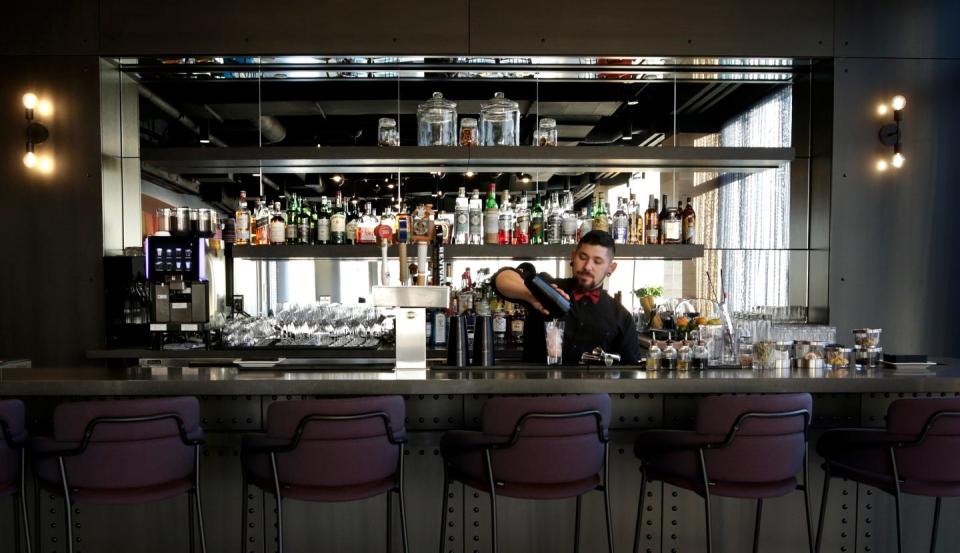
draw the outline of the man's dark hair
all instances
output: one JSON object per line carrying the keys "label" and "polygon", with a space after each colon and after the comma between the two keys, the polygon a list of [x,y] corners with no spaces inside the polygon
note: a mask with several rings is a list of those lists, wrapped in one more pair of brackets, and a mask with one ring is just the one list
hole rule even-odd
{"label": "man's dark hair", "polygon": [[615,242],[611,235],[607,232],[599,230],[591,230],[591,231],[582,236],[579,242],[578,247],[582,245],[595,245],[604,247],[610,250],[611,256],[615,255]]}

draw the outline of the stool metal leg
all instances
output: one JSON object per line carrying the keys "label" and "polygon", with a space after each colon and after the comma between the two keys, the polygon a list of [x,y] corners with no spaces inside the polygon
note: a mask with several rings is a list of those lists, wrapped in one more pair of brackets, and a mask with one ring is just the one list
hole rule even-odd
{"label": "stool metal leg", "polygon": [[187,495],[188,511],[188,545],[189,549],[187,550],[191,553],[195,553],[195,519],[194,508],[193,491],[189,491]]}
{"label": "stool metal leg", "polygon": [[497,510],[495,486],[495,482],[493,476],[492,463],[489,449],[485,449],[485,461],[487,472],[491,509],[491,521],[492,553],[498,553],[498,545]]}
{"label": "stool metal leg", "polygon": [[386,493],[386,540],[385,545],[386,553],[391,553],[392,549],[392,499],[394,491],[393,488]]}
{"label": "stool metal leg", "polygon": [[20,529],[21,525],[20,500],[21,493],[19,492],[12,495],[14,513],[13,524],[13,536],[15,549],[16,553],[21,553],[21,546]]}
{"label": "stool metal leg", "polygon": [[639,553],[639,544],[642,530],[643,512],[646,494],[647,479],[645,467],[641,461],[641,481],[640,496],[639,498],[633,546],[632,553]]}
{"label": "stool metal leg", "polygon": [[898,553],[902,553],[902,528],[901,505],[901,496],[899,482],[899,476],[895,458],[894,449],[891,447],[889,451],[893,474],[894,486],[894,493],[896,513],[897,547]]}
{"label": "stool metal leg", "polygon": [[805,443],[804,449],[803,486],[802,490],[803,494],[804,507],[807,533],[809,553],[814,553],[814,540],[812,530],[812,525],[809,498],[808,492],[809,488],[809,470],[808,447]]}
{"label": "stool metal leg", "polygon": [[704,491],[705,513],[706,533],[706,549],[707,553],[711,553],[712,551],[711,507],[710,503],[709,480],[707,474],[703,449],[698,449],[702,480]]}
{"label": "stool metal leg", "polygon": [[818,520],[818,524],[816,536],[815,549],[816,553],[820,553],[821,549],[825,515],[828,500],[831,475],[829,462],[824,466],[825,474],[824,482]]}
{"label": "stool metal leg", "polygon": [[446,462],[444,462],[443,467],[442,509],[441,510],[441,531],[439,547],[439,553],[444,553],[444,549],[446,538],[446,517],[448,506],[449,487],[450,483],[448,479],[448,474]]}
{"label": "stool metal leg", "polygon": [[68,482],[66,476],[64,461],[62,456],[58,456],[58,463],[64,497],[64,506],[66,530],[66,537],[67,541],[66,548],[67,553],[73,553],[72,515],[72,507]]}
{"label": "stool metal leg", "polygon": [[575,525],[574,548],[574,553],[579,553],[580,549],[581,533],[582,505],[582,495],[578,495],[576,498]]}
{"label": "stool metal leg", "polygon": [[277,549],[278,553],[283,553],[283,527],[282,504],[282,498],[281,494],[276,463],[276,454],[272,451],[270,454],[271,466],[274,483],[274,492],[276,503],[277,527]]}
{"label": "stool metal leg", "polygon": [[207,553],[202,505],[200,478],[200,446],[196,444],[194,455],[194,482],[193,499],[195,506],[201,553]]}
{"label": "stool metal leg", "polygon": [[405,507],[404,479],[403,458],[403,447],[401,443],[399,458],[399,481],[398,492],[399,511],[401,530],[401,534],[403,553],[409,553],[409,538],[408,534]]}
{"label": "stool metal leg", "polygon": [[934,517],[930,546],[930,553],[935,553],[936,549],[940,515],[941,509],[942,497],[936,497]]}
{"label": "stool metal leg", "polygon": [[762,512],[763,502],[763,498],[757,499],[753,546],[752,553],[758,553],[759,549],[759,541],[761,525]]}
{"label": "stool metal leg", "polygon": [[[26,496],[27,492],[26,487],[26,448],[21,448],[20,453],[19,488],[19,504],[14,507],[18,509],[20,520],[22,527],[27,553],[31,553],[29,521],[27,515]],[[18,540],[17,545],[19,551],[20,545]],[[36,500],[39,502],[39,493]]]}
{"label": "stool metal leg", "polygon": [[610,472],[609,465],[609,443],[605,443],[604,460],[603,492],[607,537],[608,553],[614,553],[614,537],[611,508],[609,493],[609,476]]}

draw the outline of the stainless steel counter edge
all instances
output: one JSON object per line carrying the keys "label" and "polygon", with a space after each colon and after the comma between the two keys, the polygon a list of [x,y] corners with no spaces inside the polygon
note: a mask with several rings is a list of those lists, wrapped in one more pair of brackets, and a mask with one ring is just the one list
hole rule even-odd
{"label": "stainless steel counter edge", "polygon": [[920,375],[877,369],[865,371],[768,371],[712,370],[696,372],[656,372],[567,368],[558,370],[533,369],[515,370],[346,371],[340,370],[282,371],[253,371],[234,368],[156,368],[114,369],[94,368],[0,369],[0,396],[179,395],[322,395],[425,394],[540,394],[604,392],[614,394],[637,394],[784,393],[789,392],[840,393],[889,392],[893,393],[942,394],[960,393],[960,363],[952,362]]}

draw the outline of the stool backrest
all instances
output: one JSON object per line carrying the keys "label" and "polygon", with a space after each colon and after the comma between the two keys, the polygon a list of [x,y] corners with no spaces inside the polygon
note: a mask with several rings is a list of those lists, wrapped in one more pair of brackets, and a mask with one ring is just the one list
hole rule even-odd
{"label": "stool backrest", "polygon": [[[596,476],[603,467],[606,436],[610,418],[611,402],[607,393],[576,396],[528,398],[516,397],[490,399],[484,404],[481,418],[483,434],[514,441],[510,446],[492,450],[491,457],[495,480],[520,484],[558,484],[583,480]],[[541,415],[559,415],[555,418],[540,418]]]}
{"label": "stool backrest", "polygon": [[[184,438],[199,440],[203,435],[199,422],[199,404],[195,397],[175,397],[62,403],[54,410],[54,438],[57,448],[86,447],[82,452],[64,458],[68,481],[73,488],[129,489],[159,485],[192,477],[194,465],[194,447],[185,443]],[[164,417],[142,422],[126,422],[125,419],[138,419],[150,417]],[[58,474],[42,476],[50,481],[60,481]]]}
{"label": "stool backrest", "polygon": [[739,396],[711,396],[703,399],[699,406],[696,425],[697,433],[715,437],[718,442],[726,441],[725,445],[708,449],[704,454],[709,480],[714,481],[751,483],[776,482],[792,478],[802,469],[806,448],[806,433],[812,411],[812,399],[810,394],[788,394]]}
{"label": "stool backrest", "polygon": [[960,398],[912,398],[896,400],[889,406],[887,414],[887,432],[901,437],[908,445],[894,449],[898,472],[902,480],[921,480],[931,482],[956,482],[960,481],[960,437]]}
{"label": "stool backrest", "polygon": [[356,485],[375,482],[391,477],[396,474],[400,450],[397,442],[405,439],[405,405],[402,397],[398,396],[282,401],[270,403],[267,413],[267,438],[278,443],[290,443],[294,447],[289,451],[276,454],[279,483],[286,485],[322,487]]}
{"label": "stool backrest", "polygon": [[4,434],[0,436],[0,484],[14,481],[18,478],[21,455],[16,444],[21,443],[26,439],[25,422],[25,410],[23,402],[16,399],[0,401],[0,428]]}

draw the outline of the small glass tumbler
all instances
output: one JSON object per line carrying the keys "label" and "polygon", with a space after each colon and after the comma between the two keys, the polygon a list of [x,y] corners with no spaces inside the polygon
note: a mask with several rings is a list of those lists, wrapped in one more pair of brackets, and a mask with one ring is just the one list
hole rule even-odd
{"label": "small glass tumbler", "polygon": [[558,365],[562,364],[563,336],[565,323],[561,320],[553,320],[545,321],[545,340],[547,359],[547,365]]}

